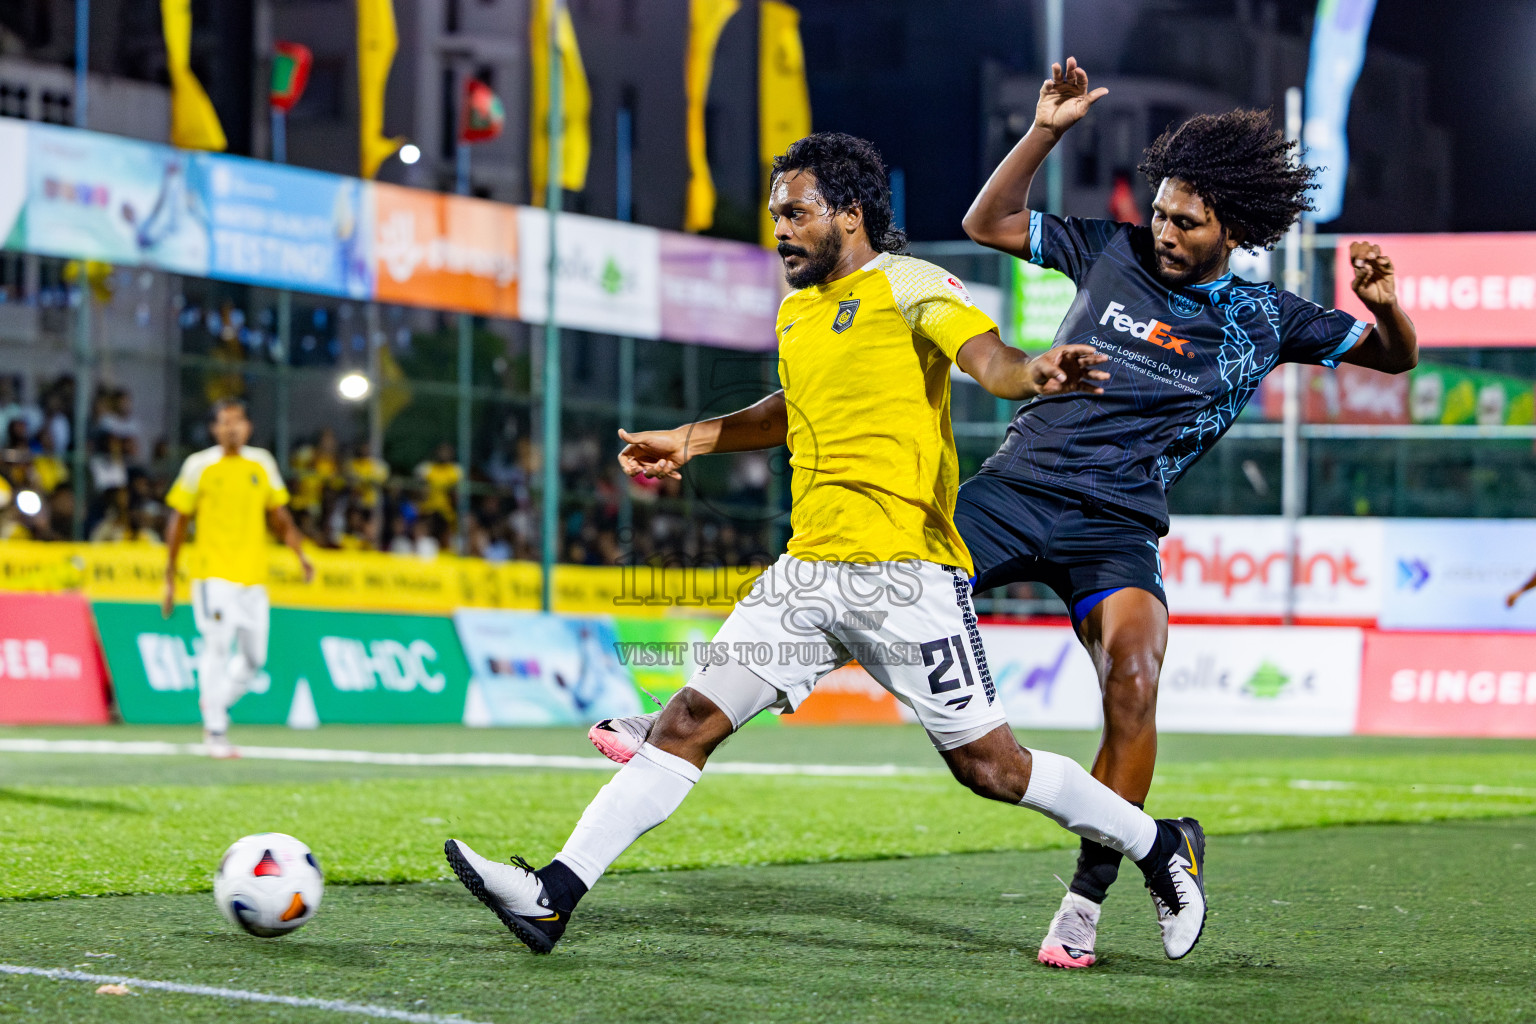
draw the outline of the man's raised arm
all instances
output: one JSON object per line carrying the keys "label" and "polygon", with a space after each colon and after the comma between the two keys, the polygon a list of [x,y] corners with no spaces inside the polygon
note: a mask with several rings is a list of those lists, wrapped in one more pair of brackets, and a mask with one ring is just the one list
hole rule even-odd
{"label": "man's raised arm", "polygon": [[1023,259],[1030,256],[1028,195],[1034,175],[1063,133],[1080,119],[1108,90],[1102,87],[1089,92],[1087,73],[1069,56],[1065,66],[1052,64],[1052,78],[1042,84],[1034,123],[990,177],[964,217],[962,225],[968,236],[978,243]]}

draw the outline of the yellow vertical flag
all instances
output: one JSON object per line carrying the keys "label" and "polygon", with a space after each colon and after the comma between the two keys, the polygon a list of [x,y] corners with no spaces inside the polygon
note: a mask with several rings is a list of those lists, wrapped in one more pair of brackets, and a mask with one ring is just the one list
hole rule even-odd
{"label": "yellow vertical flag", "polygon": [[[581,191],[585,186],[590,154],[590,91],[569,11],[562,2],[557,25],[561,76],[562,110],[560,185],[567,190]],[[548,120],[550,101],[550,13],[553,0],[533,0],[530,13],[530,96],[531,100],[529,158],[530,201],[533,206],[544,206],[548,164]]]}
{"label": "yellow vertical flag", "polygon": [[694,232],[705,230],[713,224],[717,196],[708,162],[705,132],[705,109],[717,44],[725,25],[739,8],[739,0],[690,0],[690,31],[685,62],[685,84],[687,100],[687,151],[690,174],[686,196],[684,230]]}
{"label": "yellow vertical flag", "polygon": [[764,196],[761,239],[764,246],[774,249],[773,224],[766,211],[767,184],[772,161],[792,143],[811,133],[811,112],[799,26],[800,17],[796,8],[778,0],[762,0],[760,8],[759,87],[759,122],[760,156],[763,166]]}
{"label": "yellow vertical flag", "polygon": [[171,86],[171,115],[170,142],[180,148],[220,151],[227,149],[226,136],[212,103],[190,66],[192,22],[190,0],[161,0],[163,33],[167,52],[167,65]]}
{"label": "yellow vertical flag", "polygon": [[386,138],[383,134],[385,91],[398,41],[392,0],[357,0],[357,39],[359,98],[360,176],[366,179],[374,178],[381,164],[405,143],[404,137]]}

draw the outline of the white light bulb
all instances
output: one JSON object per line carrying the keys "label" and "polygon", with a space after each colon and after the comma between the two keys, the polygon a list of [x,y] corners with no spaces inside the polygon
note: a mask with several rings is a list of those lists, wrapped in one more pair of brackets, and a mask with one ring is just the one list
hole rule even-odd
{"label": "white light bulb", "polygon": [[337,388],[338,392],[343,399],[350,401],[357,401],[367,396],[371,387],[370,381],[362,374],[353,372],[344,376],[338,381]]}
{"label": "white light bulb", "polygon": [[33,490],[23,490],[16,495],[16,507],[21,514],[27,516],[35,516],[42,510],[42,498]]}
{"label": "white light bulb", "polygon": [[409,165],[414,165],[420,160],[421,154],[419,147],[412,143],[406,143],[399,149],[399,157],[402,163]]}

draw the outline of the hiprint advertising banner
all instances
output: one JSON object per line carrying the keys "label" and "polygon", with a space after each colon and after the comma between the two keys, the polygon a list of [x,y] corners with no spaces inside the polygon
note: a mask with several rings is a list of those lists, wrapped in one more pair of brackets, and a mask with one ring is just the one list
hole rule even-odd
{"label": "hiprint advertising banner", "polygon": [[516,212],[511,205],[379,183],[373,186],[375,229],[375,296],[379,301],[428,306],[514,319],[518,313],[518,269]]}
{"label": "hiprint advertising banner", "polygon": [[1253,622],[1278,621],[1284,616],[1294,571],[1294,611],[1297,618],[1318,622],[1374,625],[1380,607],[1383,584],[1383,519],[1320,517],[1300,519],[1292,552],[1292,532],[1281,517],[1175,516],[1160,548],[1163,580],[1172,616],[1237,619]]}

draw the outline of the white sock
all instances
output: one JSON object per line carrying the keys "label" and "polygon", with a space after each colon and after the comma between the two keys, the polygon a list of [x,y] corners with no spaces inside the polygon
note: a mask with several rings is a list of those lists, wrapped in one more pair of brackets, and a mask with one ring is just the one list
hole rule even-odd
{"label": "white sock", "polygon": [[229,724],[228,710],[231,702],[228,698],[228,637],[217,635],[204,636],[204,646],[198,657],[199,706],[205,729],[211,733],[220,734],[227,732]]}
{"label": "white sock", "polygon": [[590,889],[617,858],[644,833],[664,822],[680,805],[700,776],[701,770],[685,760],[646,743],[634,756],[599,792],[586,809],[567,842],[556,858],[565,863]]}
{"label": "white sock", "polygon": [[1075,761],[1051,752],[1029,749],[1032,760],[1031,778],[1021,805],[1038,810],[1070,831],[1115,850],[1138,862],[1150,853],[1157,839],[1157,827],[1154,819],[1095,779]]}
{"label": "white sock", "polygon": [[237,650],[225,666],[225,693],[226,707],[230,707],[245,695],[259,671],[243,651]]}

